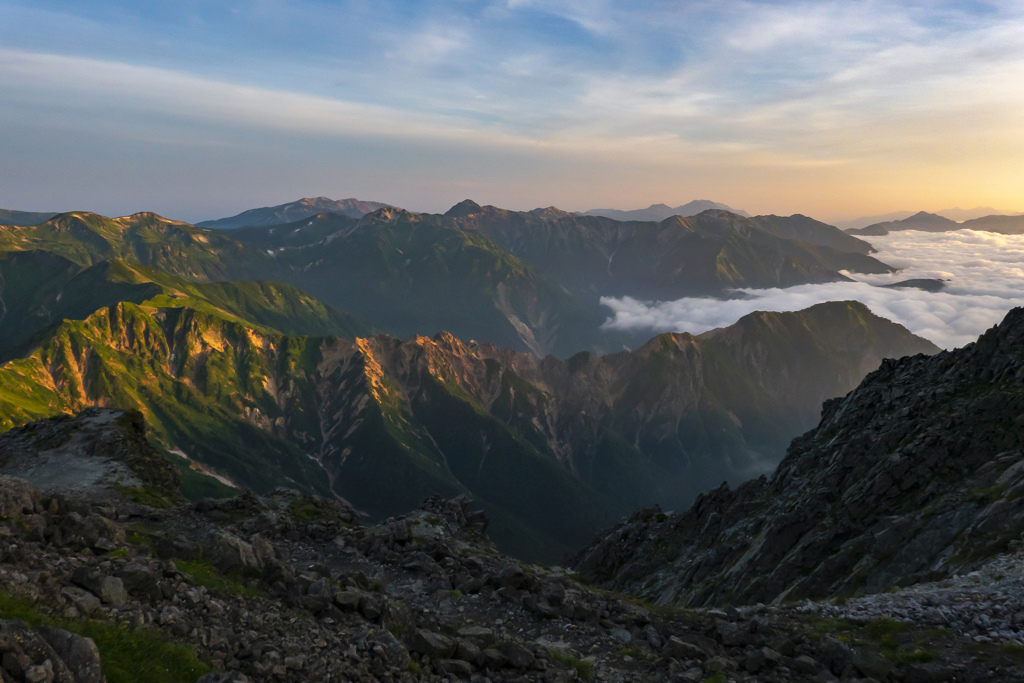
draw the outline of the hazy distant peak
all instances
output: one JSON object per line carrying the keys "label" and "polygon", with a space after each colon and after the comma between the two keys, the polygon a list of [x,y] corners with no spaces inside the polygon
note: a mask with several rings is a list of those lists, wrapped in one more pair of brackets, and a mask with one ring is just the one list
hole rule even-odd
{"label": "hazy distant peak", "polygon": [[572,216],[572,213],[564,211],[553,206],[542,208],[538,208],[534,209],[529,212],[532,215],[545,220],[557,219]]}
{"label": "hazy distant peak", "polygon": [[482,211],[482,207],[471,199],[466,199],[453,206],[443,216],[450,218],[459,218],[475,214]]}
{"label": "hazy distant peak", "polygon": [[0,209],[0,225],[10,225],[24,227],[37,225],[54,217],[58,213],[54,212],[29,212],[13,210]]}
{"label": "hazy distant peak", "polygon": [[722,203],[702,199],[694,200],[680,206],[672,207],[663,203],[653,204],[645,209],[631,210],[605,209],[596,209],[583,212],[582,215],[602,216],[622,221],[651,221],[660,222],[674,215],[686,217],[693,216],[707,210],[724,210],[743,217],[749,217],[748,213],[742,210],[736,209]]}
{"label": "hazy distant peak", "polygon": [[903,219],[877,223],[861,228],[849,228],[845,231],[850,235],[882,236],[894,231],[912,230],[930,232],[942,232],[960,229],[960,224],[940,215],[922,211]]}
{"label": "hazy distant peak", "polygon": [[281,205],[251,209],[231,217],[205,221],[195,224],[201,227],[224,229],[233,229],[253,226],[257,227],[292,223],[325,212],[335,213],[355,218],[360,218],[369,213],[391,205],[379,202],[359,200],[355,198],[335,200],[323,196],[312,198],[304,198]]}
{"label": "hazy distant peak", "polygon": [[928,212],[924,211],[920,211],[915,214],[903,220],[908,221],[930,219],[950,220],[938,214]]}

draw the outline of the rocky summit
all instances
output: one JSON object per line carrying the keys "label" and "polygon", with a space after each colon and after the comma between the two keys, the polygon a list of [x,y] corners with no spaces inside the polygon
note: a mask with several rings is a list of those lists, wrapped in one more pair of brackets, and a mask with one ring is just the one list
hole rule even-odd
{"label": "rocky summit", "polygon": [[[918,682],[937,680],[1014,681],[1022,675],[1020,652],[1005,649],[1005,638],[976,642],[894,620],[882,607],[853,605],[815,604],[691,610],[659,607],[592,587],[571,571],[523,563],[498,553],[486,535],[489,520],[466,499],[429,498],[419,509],[366,528],[349,504],[278,488],[261,497],[247,491],[234,498],[187,503],[144,494],[169,485],[149,467],[142,421],[121,411],[94,409],[79,417],[44,420],[0,437],[0,451],[26,478],[0,477],[0,681],[95,683],[107,681],[238,683],[290,681],[431,682],[467,680],[479,683],[586,681],[831,681],[835,679]],[[71,482],[23,463],[65,457],[69,452],[91,460],[94,471],[106,467],[112,476]],[[961,596],[979,582],[990,596],[1004,576],[993,572],[978,582],[963,581],[952,590]],[[943,649],[941,661],[932,662],[923,641]],[[970,616],[998,626],[1000,617]],[[893,607],[903,616],[914,599]]]}
{"label": "rocky summit", "polygon": [[577,555],[572,565],[601,585],[633,593],[664,604],[699,605],[748,604],[871,594],[968,573],[1003,551],[1019,547],[1024,524],[1024,458],[1021,441],[1024,400],[1024,309],[1013,309],[1001,323],[964,348],[927,357],[921,355],[886,361],[847,396],[826,401],[818,427],[794,441],[776,472],[730,490],[727,485],[699,498],[688,511],[670,515],[653,508],[634,514]]}

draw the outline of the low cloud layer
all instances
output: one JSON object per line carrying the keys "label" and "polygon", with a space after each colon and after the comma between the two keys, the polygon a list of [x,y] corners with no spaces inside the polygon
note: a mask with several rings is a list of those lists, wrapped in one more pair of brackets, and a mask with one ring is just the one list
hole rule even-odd
{"label": "low cloud layer", "polygon": [[[1002,319],[1010,308],[1024,305],[1024,236],[1007,236],[968,230],[954,232],[937,234],[911,231],[870,238],[880,260],[901,269],[896,275],[866,275],[847,273],[858,282],[800,286],[783,289],[740,289],[748,298],[724,300],[705,298],[687,298],[666,302],[643,302],[627,297],[601,299],[614,313],[604,325],[609,329],[689,332],[695,334],[731,324],[752,311],[795,311],[821,302],[856,299],[867,305],[875,314],[900,323],[915,333],[947,349],[965,345]],[[912,288],[890,289],[878,286],[916,278],[939,278],[947,281],[944,289],[936,294]]]}

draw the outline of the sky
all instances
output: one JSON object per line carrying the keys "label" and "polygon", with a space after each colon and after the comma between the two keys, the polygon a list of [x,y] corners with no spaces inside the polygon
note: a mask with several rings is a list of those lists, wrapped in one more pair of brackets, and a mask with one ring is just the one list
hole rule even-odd
{"label": "sky", "polygon": [[1024,212],[1024,3],[1017,1],[791,2],[629,0],[349,0],[0,1],[0,208],[35,211],[91,210],[112,216],[147,210],[193,222],[310,196],[377,200],[420,211],[442,211],[464,198],[517,210],[552,205],[568,210],[626,209],[709,198],[755,214],[807,214],[827,221],[899,210],[932,210],[983,205]]}
{"label": "sky", "polygon": [[[897,273],[877,275],[846,273],[855,282],[841,282],[776,289],[739,289],[743,297],[727,300],[691,297],[669,302],[641,302],[628,297],[601,299],[611,314],[606,326],[612,329],[699,333],[733,324],[739,318],[754,311],[794,311],[827,301],[857,300],[865,304],[875,314],[894,321],[943,348],[952,349],[974,341],[981,333],[1001,321],[1011,307],[1024,306],[1024,235],[1003,235],[966,229],[942,233],[903,231],[868,238],[877,252],[874,257],[901,270]],[[886,288],[881,286],[919,278],[944,280],[943,290],[934,293],[912,288]]]}

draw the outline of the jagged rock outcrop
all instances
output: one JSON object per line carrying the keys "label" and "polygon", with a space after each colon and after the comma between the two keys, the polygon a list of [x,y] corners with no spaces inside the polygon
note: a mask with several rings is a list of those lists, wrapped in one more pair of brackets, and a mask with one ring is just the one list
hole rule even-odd
{"label": "jagged rock outcrop", "polygon": [[[177,468],[157,451],[147,440],[145,418],[137,411],[125,411],[90,406],[75,415],[61,415],[49,420],[34,422],[5,432],[0,438],[0,474],[7,477],[28,478],[40,485],[53,489],[109,487],[144,490],[149,495],[165,498],[169,503],[181,501],[180,484],[181,476]],[[6,494],[17,487],[4,488]]]}
{"label": "jagged rock outcrop", "polygon": [[636,593],[660,602],[690,605],[742,604],[870,593],[967,570],[1020,541],[1024,522],[1024,309],[1014,309],[995,327],[964,348],[927,357],[921,355],[886,361],[846,397],[826,401],[818,427],[795,440],[775,473],[730,490],[727,485],[700,497],[686,513],[666,514],[657,509],[640,511],[604,534],[574,558],[573,566],[600,584]]}

